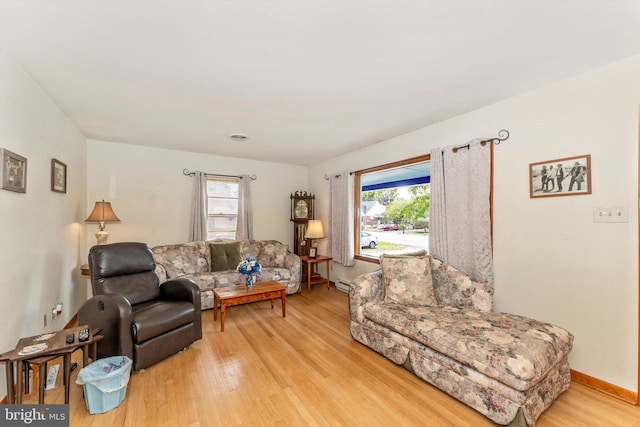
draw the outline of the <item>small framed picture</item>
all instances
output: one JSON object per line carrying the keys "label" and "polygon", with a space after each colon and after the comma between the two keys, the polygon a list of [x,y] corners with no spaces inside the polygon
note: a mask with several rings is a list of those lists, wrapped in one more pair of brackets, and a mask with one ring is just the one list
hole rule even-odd
{"label": "small framed picture", "polygon": [[0,188],[11,191],[22,193],[26,193],[27,167],[27,159],[8,150],[0,147],[0,157],[1,161],[0,168]]}
{"label": "small framed picture", "polygon": [[310,248],[309,249],[309,253],[308,257],[311,258],[316,258],[317,256],[317,249],[316,247],[312,247]]}
{"label": "small framed picture", "polygon": [[584,155],[564,158],[534,163],[529,164],[530,180],[530,198],[551,197],[560,196],[583,195],[591,194],[591,155]]}
{"label": "small framed picture", "polygon": [[66,164],[56,159],[52,159],[51,164],[51,191],[62,193],[66,193],[67,181],[67,168]]}

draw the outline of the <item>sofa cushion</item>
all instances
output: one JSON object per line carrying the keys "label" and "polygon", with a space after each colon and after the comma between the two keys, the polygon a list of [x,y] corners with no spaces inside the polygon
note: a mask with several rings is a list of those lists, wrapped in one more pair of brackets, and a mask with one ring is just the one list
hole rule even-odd
{"label": "sofa cushion", "polygon": [[211,271],[214,272],[230,270],[235,270],[240,262],[242,261],[241,252],[241,242],[239,241],[232,242],[208,243],[211,255]]}
{"label": "sofa cushion", "polygon": [[209,248],[204,241],[191,242],[179,244],[159,246],[153,248],[152,250],[155,262],[164,265],[168,278],[175,278],[189,274],[202,273],[210,271],[209,262]]}
{"label": "sofa cushion", "polygon": [[285,268],[285,258],[288,250],[288,246],[280,242],[273,240],[262,241],[262,247],[257,258],[258,262],[264,267],[272,267]]}
{"label": "sofa cushion", "polygon": [[405,304],[417,305],[436,306],[437,304],[434,293],[431,272],[431,258],[429,254],[417,255],[403,254],[393,255],[383,254],[380,258],[380,262],[382,273],[382,292],[384,301]]}
{"label": "sofa cushion", "polygon": [[518,390],[525,391],[540,380],[558,363],[566,357],[572,347],[573,337],[569,332],[557,326],[521,316],[504,313],[484,313],[469,309],[411,306],[394,303],[377,301],[365,303],[363,313],[365,318],[422,344],[457,361]]}

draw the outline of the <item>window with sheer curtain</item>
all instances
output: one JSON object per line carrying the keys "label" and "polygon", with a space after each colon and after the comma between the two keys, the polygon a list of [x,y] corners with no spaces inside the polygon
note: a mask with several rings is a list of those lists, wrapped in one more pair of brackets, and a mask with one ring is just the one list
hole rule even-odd
{"label": "window with sheer curtain", "polygon": [[239,180],[213,177],[207,177],[207,240],[217,239],[222,238],[235,239],[238,224],[239,188]]}

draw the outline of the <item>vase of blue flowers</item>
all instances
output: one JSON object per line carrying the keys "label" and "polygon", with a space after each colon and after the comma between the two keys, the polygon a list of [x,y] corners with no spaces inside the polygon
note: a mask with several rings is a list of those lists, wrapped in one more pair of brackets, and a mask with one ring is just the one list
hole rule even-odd
{"label": "vase of blue flowers", "polygon": [[248,290],[252,289],[254,284],[256,280],[256,276],[261,275],[262,270],[261,266],[257,260],[254,256],[249,256],[242,261],[241,261],[237,267],[237,271],[245,276],[245,281],[246,289]]}

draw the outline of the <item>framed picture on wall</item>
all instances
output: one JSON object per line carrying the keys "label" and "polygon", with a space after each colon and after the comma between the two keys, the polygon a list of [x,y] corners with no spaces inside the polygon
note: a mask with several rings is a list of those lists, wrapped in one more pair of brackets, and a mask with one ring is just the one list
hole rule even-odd
{"label": "framed picture on wall", "polygon": [[563,158],[533,163],[529,164],[530,180],[530,198],[581,195],[591,194],[591,155],[585,155]]}
{"label": "framed picture on wall", "polygon": [[51,191],[62,193],[66,193],[67,181],[67,168],[66,164],[56,159],[52,159],[51,164]]}
{"label": "framed picture on wall", "polygon": [[27,159],[24,157],[3,148],[0,148],[0,157],[1,161],[0,168],[0,188],[11,191],[22,193],[26,193],[27,167]]}

